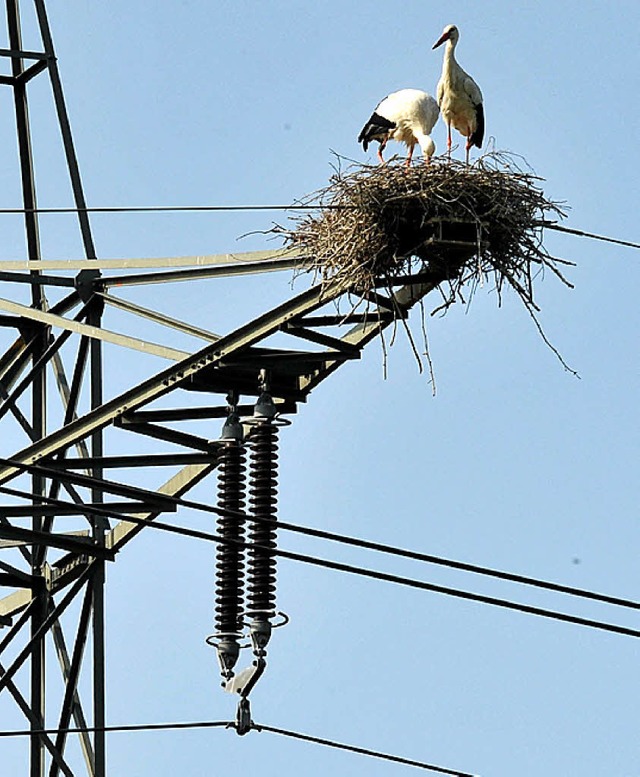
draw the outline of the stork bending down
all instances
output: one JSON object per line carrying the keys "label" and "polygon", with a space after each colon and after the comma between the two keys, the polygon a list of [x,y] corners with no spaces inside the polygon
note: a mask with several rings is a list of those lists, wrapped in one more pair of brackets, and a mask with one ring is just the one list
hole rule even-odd
{"label": "stork bending down", "polygon": [[377,154],[381,164],[386,164],[382,154],[389,140],[404,142],[408,148],[406,163],[407,168],[411,163],[414,149],[416,144],[420,145],[426,163],[428,163],[435,152],[435,145],[430,135],[439,115],[438,105],[432,96],[423,91],[415,89],[404,89],[391,94],[380,102],[358,136],[358,140],[366,151],[370,142],[376,139],[380,144]]}

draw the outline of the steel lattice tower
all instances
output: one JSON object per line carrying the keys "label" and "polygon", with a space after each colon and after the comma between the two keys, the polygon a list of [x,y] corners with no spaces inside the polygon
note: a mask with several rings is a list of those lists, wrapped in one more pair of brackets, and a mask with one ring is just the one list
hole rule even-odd
{"label": "steel lattice tower", "polygon": [[[106,776],[104,629],[105,566],[143,529],[141,523],[176,510],[175,497],[180,497],[217,469],[225,444],[180,429],[181,422],[210,419],[247,421],[266,388],[278,418],[295,412],[312,390],[345,362],[359,358],[362,348],[448,276],[440,268],[400,281],[395,292],[367,291],[370,308],[366,313],[337,313],[335,304],[351,290],[342,283],[311,286],[222,337],[115,295],[112,289],[149,283],[197,283],[204,279],[295,267],[300,259],[281,251],[256,252],[236,259],[227,255],[206,257],[205,266],[182,269],[177,259],[156,260],[157,272],[141,274],[135,260],[119,263],[120,275],[103,275],[116,265],[97,258],[44,0],[32,0],[42,47],[38,51],[23,49],[20,0],[6,0],[7,47],[0,49],[0,87],[13,94],[26,243],[26,260],[0,263],[0,278],[5,289],[28,288],[31,304],[0,298],[0,425],[26,436],[26,446],[3,451],[0,461],[0,694],[11,696],[33,733],[48,728],[90,727],[98,730],[77,735],[87,776]],[[53,262],[41,256],[35,170],[28,102],[29,85],[35,79],[49,79],[84,251],[84,260]],[[103,343],[161,356],[171,365],[111,397],[105,379],[110,370]],[[69,765],[65,734],[32,733],[30,741],[29,777],[80,773]],[[207,343],[188,352],[144,340],[104,324],[113,309]],[[442,233],[433,245],[449,252],[449,274],[475,251],[475,243],[449,242]],[[47,697],[48,676],[59,668],[47,666],[45,647],[53,644],[63,683],[62,697],[54,709]],[[154,454],[109,455],[120,438],[134,444],[139,434],[158,445]],[[267,471],[254,499],[269,519],[276,507],[261,495],[272,490]],[[134,475],[142,469],[158,477],[156,489],[142,488]],[[91,699],[81,698],[78,682],[83,671],[91,674]],[[170,395],[176,405],[168,409],[153,404]],[[193,391],[209,400],[205,406],[192,405]],[[253,582],[254,605],[264,597]],[[72,602],[78,614],[69,621]],[[258,535],[272,540],[273,530]],[[296,347],[281,346],[287,337]],[[223,498],[231,500],[228,483]],[[262,430],[263,441],[274,433]],[[85,661],[85,644],[92,646]],[[68,530],[70,516],[77,522]]]}

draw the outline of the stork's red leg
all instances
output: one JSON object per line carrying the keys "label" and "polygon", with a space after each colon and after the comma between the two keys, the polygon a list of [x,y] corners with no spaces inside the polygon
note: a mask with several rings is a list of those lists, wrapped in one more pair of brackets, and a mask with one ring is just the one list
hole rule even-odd
{"label": "stork's red leg", "polygon": [[448,131],[447,138],[447,149],[448,157],[450,160],[451,156],[452,139],[451,136],[451,126],[449,123],[447,126]]}
{"label": "stork's red leg", "polygon": [[409,168],[411,164],[413,154],[415,145],[415,143],[409,145],[409,149],[407,157],[405,164],[407,168]]}
{"label": "stork's red leg", "polygon": [[381,142],[378,149],[377,155],[381,165],[385,165],[386,163],[382,155],[382,151],[385,149],[386,145],[386,140],[382,142]]}

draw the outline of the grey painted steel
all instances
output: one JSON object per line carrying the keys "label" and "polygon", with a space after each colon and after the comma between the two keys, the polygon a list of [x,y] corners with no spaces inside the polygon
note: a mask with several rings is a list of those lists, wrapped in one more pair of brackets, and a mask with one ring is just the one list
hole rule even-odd
{"label": "grey painted steel", "polygon": [[33,545],[44,545],[91,556],[96,558],[113,560],[115,555],[109,550],[85,540],[72,538],[66,535],[40,531],[14,526],[3,526],[0,530],[0,536],[4,539],[16,540]]}
{"label": "grey painted steel", "polygon": [[[52,608],[39,624],[38,628],[32,632],[30,641],[18,654],[9,667],[0,678],[0,692],[32,654],[35,647],[43,642],[43,638],[52,625],[64,612],[87,581],[89,566],[79,577],[57,606]],[[34,598],[32,605],[38,605],[38,600]],[[32,704],[32,710],[37,716],[38,710],[34,710]]]}
{"label": "grey painted steel", "polygon": [[[184,468],[160,487],[159,491],[169,496],[181,497],[213,471],[216,467],[215,463],[191,465]],[[125,520],[120,521],[107,535],[105,541],[107,548],[118,551],[137,534],[144,528],[141,524]],[[140,513],[135,516],[138,520],[150,521],[159,516],[162,511],[155,511],[146,513]]]}
{"label": "grey painted steel", "polygon": [[98,292],[99,296],[103,299],[106,304],[123,310],[163,325],[175,330],[194,336],[209,342],[214,342],[220,339],[221,336],[182,321],[177,320],[153,310],[148,309],[124,299],[119,298],[109,294]]}
{"label": "grey painted steel", "polygon": [[0,615],[5,616],[10,618],[16,614],[23,611],[31,602],[33,597],[31,590],[21,589],[0,599]]}
{"label": "grey painted steel", "polygon": [[211,459],[211,453],[177,453],[173,454],[147,454],[143,456],[135,455],[92,457],[73,459],[66,458],[57,460],[51,463],[50,467],[64,469],[84,469],[99,463],[102,468],[117,468],[121,469],[132,468],[151,468],[180,465],[210,463]]}
{"label": "grey painted steel", "polygon": [[[42,289],[43,285],[69,285],[69,280],[40,276],[38,264],[40,257],[37,206],[26,91],[27,84],[36,76],[46,70],[49,75],[75,202],[77,209],[86,207],[57,65],[43,0],[35,0],[36,15],[45,52],[34,54],[35,64],[25,68],[23,62],[32,55],[23,51],[20,30],[20,12],[18,0],[7,0],[7,15],[10,49],[3,51],[10,56],[20,164],[28,258],[31,272],[32,312],[16,311],[22,318],[32,318],[38,313],[46,314],[48,305]],[[51,624],[52,615],[49,611],[49,596],[46,585],[39,585],[33,592],[34,598],[30,607],[31,643],[27,646],[30,663],[30,682],[29,719],[32,731],[41,730],[45,721],[45,633]],[[34,439],[42,439],[46,433],[46,407],[47,387],[44,366],[40,364],[48,348],[47,328],[42,327],[31,352],[34,373],[31,388],[31,423],[22,423]],[[60,768],[67,775],[73,774],[49,740],[35,734],[31,737],[29,772],[32,777],[44,777],[44,755],[45,747],[52,753],[52,773],[57,774]],[[87,213],[78,211],[78,220],[87,259],[96,258]],[[31,569],[34,576],[43,576],[44,551],[41,546],[33,545]],[[44,495],[45,481],[41,474],[34,473],[32,477],[32,493],[35,500]],[[32,521],[33,539],[38,532],[51,540],[50,531],[43,531],[43,518],[35,511]],[[102,384],[101,364],[93,357],[91,363],[92,374],[97,383]],[[103,630],[95,628],[94,612],[94,648],[99,651],[104,642]],[[71,693],[68,684],[61,712],[61,719],[67,719]],[[29,346],[21,328],[22,343],[18,342],[17,352]],[[59,385],[63,376],[60,362],[56,362],[55,369]],[[104,711],[103,688],[98,688],[93,697],[101,696],[99,704]],[[24,703],[11,687],[12,694],[24,712]],[[0,681],[14,686],[8,671]],[[101,766],[95,773],[105,776],[104,757]],[[25,281],[22,277],[7,278],[5,273],[4,280]],[[105,562],[95,562],[99,568]],[[84,618],[89,619],[89,607]],[[14,381],[19,376],[14,370]]]}
{"label": "grey painted steel", "polygon": [[65,102],[51,33],[45,7],[44,0],[34,0],[37,15],[44,48],[47,59],[48,70],[66,158],[81,233],[87,259],[95,259],[96,255],[91,232],[89,218],[80,175],[79,167],[72,138],[71,128]]}
{"label": "grey painted steel", "polygon": [[68,319],[43,310],[35,309],[0,297],[0,309],[50,326],[57,327],[79,334],[145,353],[176,361],[183,360],[189,355],[185,352],[158,344],[152,343],[127,335],[116,333],[94,325],[83,324],[72,319]]}
{"label": "grey painted steel", "polygon": [[[11,75],[0,79],[13,89],[22,179],[27,261],[0,261],[0,280],[31,286],[32,306],[0,299],[0,325],[17,329],[16,340],[0,358],[0,398],[32,442],[9,459],[0,459],[0,484],[22,475],[18,488],[0,487],[15,503],[0,509],[0,549],[12,547],[21,554],[25,571],[0,561],[0,583],[16,589],[0,600],[0,626],[9,625],[9,632],[0,643],[0,653],[17,634],[27,641],[6,673],[0,670],[0,686],[11,694],[34,730],[44,728],[46,672],[44,640],[51,633],[65,684],[57,718],[61,726],[73,719],[78,727],[87,727],[77,686],[85,643],[91,629],[93,690],[91,701],[94,735],[84,733],[80,742],[88,776],[106,777],[105,723],[104,566],[150,522],[177,508],[173,497],[182,497],[217,468],[218,443],[162,424],[225,418],[228,409],[220,397],[230,393],[247,398],[247,404],[236,406],[241,419],[254,413],[250,397],[257,395],[257,373],[268,368],[272,392],[280,413],[294,413],[312,390],[346,361],[359,357],[362,348],[395,320],[406,317],[410,308],[441,280],[429,272],[407,277],[405,285],[392,294],[387,283],[368,293],[370,310],[339,315],[330,304],[348,296],[351,289],[334,281],[299,293],[223,337],[109,293],[111,287],[183,282],[305,268],[305,258],[290,250],[149,259],[100,260],[96,257],[84,195],[43,0],[34,0],[45,52],[21,51],[18,0],[7,0],[11,49],[0,49],[0,56],[11,56]],[[40,257],[37,207],[26,95],[27,85],[40,73],[49,75],[68,168],[86,259],[49,261]],[[103,341],[177,361],[117,396],[104,401]],[[104,304],[207,342],[193,354],[104,329]],[[103,432],[109,426],[117,436],[126,430],[181,446],[187,452],[167,453],[165,445],[150,455],[105,456]],[[55,741],[36,733],[31,739],[30,777],[44,777],[45,755],[50,754],[50,775],[72,774],[63,755],[64,736]],[[104,470],[152,468],[181,466],[155,491],[104,477]],[[72,657],[67,650],[61,617],[68,604],[84,594],[81,622],[74,630]],[[48,391],[60,393],[64,417],[47,433],[45,410]],[[79,515],[85,529],[67,533],[54,530],[56,517]],[[23,696],[12,678],[24,663],[30,662],[30,697]],[[76,290],[49,308],[45,286],[74,286]],[[270,347],[267,339],[279,331],[296,340],[297,350]],[[189,390],[211,395],[211,407],[193,406]],[[175,408],[157,408],[149,404],[172,393],[177,399]],[[70,346],[60,347],[73,336],[78,342],[70,370],[64,369]],[[28,389],[31,393],[31,411],[17,405],[17,396]],[[17,527],[10,521],[20,515],[29,515],[31,528]],[[86,395],[85,386],[89,385],[89,412],[79,412]],[[46,372],[53,372],[54,381],[47,387]],[[71,499],[58,499],[62,487]],[[99,271],[124,271],[104,277]],[[61,275],[43,275],[46,270],[60,271]],[[155,267],[159,272],[131,272]],[[63,330],[53,339],[51,329]]]}
{"label": "grey painted steel", "polygon": [[[322,287],[315,286],[284,303],[178,363],[160,372],[133,388],[128,390],[65,427],[50,434],[45,440],[39,441],[17,453],[14,457],[19,462],[32,463],[66,448],[97,430],[105,427],[127,411],[132,411],[174,390],[206,368],[214,365],[270,335],[296,317],[315,311],[345,292],[345,287],[336,283]],[[5,482],[19,472],[15,466],[0,467],[0,483]]]}
{"label": "grey painted steel", "polygon": [[11,57],[18,57],[24,59],[44,60],[48,59],[48,55],[43,52],[24,50],[12,47],[8,49],[4,48],[0,48],[0,56]]}
{"label": "grey painted steel", "polygon": [[[70,278],[46,275],[39,274],[37,275],[0,271],[0,281],[35,285],[48,285],[74,288],[74,279]],[[0,261],[0,268],[2,264]]]}
{"label": "grey painted steel", "polygon": [[[105,502],[87,503],[65,506],[50,504],[19,505],[15,504],[0,505],[0,514],[6,517],[30,517],[34,515],[42,516],[61,515],[77,515],[91,512],[95,508],[103,507]],[[112,511],[133,512],[140,508],[140,502],[113,502],[107,504]],[[0,537],[5,535],[7,527],[0,526]],[[103,462],[101,458],[97,457],[92,459],[94,465]]]}
{"label": "grey painted steel", "polygon": [[[137,269],[167,267],[201,268],[213,265],[230,265],[252,263],[257,273],[262,262],[272,262],[277,260],[293,262],[295,267],[304,266],[304,258],[297,252],[285,249],[245,252],[169,257],[120,258],[112,259],[80,260],[76,259],[56,260],[40,260],[38,266],[43,270],[75,271],[85,269],[117,270],[122,269]],[[33,269],[33,265],[28,262],[17,260],[1,260],[0,265],[1,270],[17,271]],[[287,269],[284,265],[281,269]]]}
{"label": "grey painted steel", "polygon": [[[37,723],[37,717],[32,711],[30,706],[13,681],[9,680],[7,683],[7,691],[11,694],[19,708],[25,716],[33,729]],[[64,760],[62,756],[48,735],[40,733],[38,738],[50,753],[54,762],[58,764],[63,773],[69,777],[74,777],[72,770]],[[0,664],[0,677],[4,674],[5,670],[2,664]]]}
{"label": "grey painted steel", "polygon": [[260,273],[295,269],[299,267],[299,261],[296,257],[292,259],[275,259],[271,261],[264,260],[258,263],[248,264],[238,264],[215,267],[167,271],[152,273],[146,273],[105,277],[102,282],[105,287],[114,286],[148,285],[161,283],[200,280],[219,277],[232,277]]}
{"label": "grey painted steel", "polygon": [[[96,729],[94,736],[94,754],[95,772],[97,777],[106,777],[106,738],[104,730],[106,723],[106,674],[105,641],[105,561],[96,559],[91,582],[92,592],[92,634],[93,656],[92,670],[93,678],[93,718]],[[90,392],[92,410],[101,406],[103,400],[102,341],[92,340],[90,344]],[[92,520],[93,538],[99,546],[105,547],[105,532],[109,525],[105,518],[96,513]],[[91,435],[91,455],[98,459],[104,454],[103,435],[101,429],[95,429]],[[101,325],[102,302],[97,300],[90,316],[90,323],[97,327]],[[104,492],[99,485],[91,488],[92,499],[99,503],[104,501]],[[91,468],[91,476],[102,481],[103,471],[98,463]]]}
{"label": "grey painted steel", "polygon": [[[57,620],[52,626],[52,635],[63,678],[66,684],[70,672],[71,664],[67,649],[63,631]],[[79,733],[80,745],[89,777],[95,777],[95,757],[90,737],[87,731],[83,730]],[[71,706],[74,722],[77,728],[84,729],[88,726],[77,689],[73,695]]]}
{"label": "grey painted steel", "polygon": [[[73,712],[73,702],[76,695],[78,681],[88,634],[91,615],[94,609],[93,588],[92,580],[88,580],[83,603],[77,627],[75,643],[71,662],[65,678],[65,690],[58,725],[59,732],[56,738],[55,745],[59,752],[64,755],[67,734],[66,730],[69,726]],[[49,777],[58,777],[59,771],[59,766],[55,761],[51,766]]]}

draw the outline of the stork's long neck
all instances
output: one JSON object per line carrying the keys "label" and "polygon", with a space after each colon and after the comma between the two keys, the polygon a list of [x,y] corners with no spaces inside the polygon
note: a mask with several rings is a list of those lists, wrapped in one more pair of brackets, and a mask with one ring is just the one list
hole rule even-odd
{"label": "stork's long neck", "polygon": [[450,39],[445,43],[446,45],[443,60],[443,74],[450,74],[456,71],[458,64],[455,58],[455,54],[454,53],[456,44]]}

